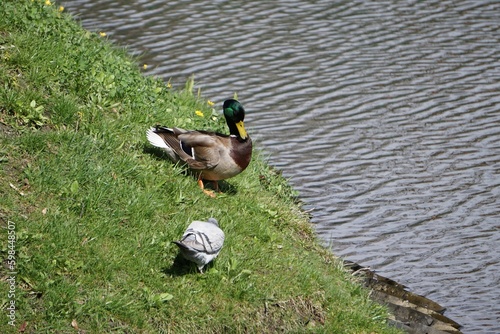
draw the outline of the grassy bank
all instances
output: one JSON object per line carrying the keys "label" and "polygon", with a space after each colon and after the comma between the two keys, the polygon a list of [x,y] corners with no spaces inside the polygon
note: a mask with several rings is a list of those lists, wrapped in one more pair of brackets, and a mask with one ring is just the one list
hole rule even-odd
{"label": "grassy bank", "polygon": [[[233,333],[254,332],[396,333],[385,325],[386,311],[369,300],[368,295],[343,269],[339,261],[317,244],[306,215],[302,214],[293,197],[293,192],[280,175],[266,165],[265,160],[256,153],[247,171],[221,185],[225,193],[211,199],[202,193],[193,179],[147,144],[145,130],[156,123],[191,128],[207,128],[227,132],[224,121],[219,112],[222,100],[233,96],[209,97],[216,102],[215,106],[192,92],[192,81],[184,87],[173,87],[157,79],[143,76],[137,63],[124,51],[112,46],[102,34],[87,32],[56,6],[44,1],[4,0],[0,10],[0,248],[4,266],[0,270],[0,298],[2,305],[0,332],[80,332],[92,333],[115,332]],[[194,266],[177,258],[178,249],[170,242],[179,238],[190,221],[216,217],[226,234],[226,243],[220,255],[202,276]],[[253,111],[240,92],[240,98],[249,113]],[[245,124],[251,136],[253,125]]]}

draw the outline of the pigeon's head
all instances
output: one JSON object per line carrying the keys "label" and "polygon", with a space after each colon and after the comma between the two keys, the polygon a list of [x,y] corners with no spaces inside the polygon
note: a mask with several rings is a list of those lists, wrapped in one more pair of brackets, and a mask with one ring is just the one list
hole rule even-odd
{"label": "pigeon's head", "polygon": [[208,219],[208,223],[210,223],[218,227],[219,226],[218,221],[214,218],[212,217]]}

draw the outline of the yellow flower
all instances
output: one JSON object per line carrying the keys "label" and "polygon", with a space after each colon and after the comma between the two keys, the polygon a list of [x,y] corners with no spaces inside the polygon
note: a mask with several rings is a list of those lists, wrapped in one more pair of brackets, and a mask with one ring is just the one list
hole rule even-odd
{"label": "yellow flower", "polygon": [[213,101],[209,100],[208,99],[207,104],[211,107],[213,107],[215,104]]}
{"label": "yellow flower", "polygon": [[99,32],[99,34],[101,37],[105,37],[106,35],[106,33],[104,32]]}
{"label": "yellow flower", "polygon": [[52,5],[51,1],[50,0],[46,0],[45,3],[45,5],[49,6]]}
{"label": "yellow flower", "polygon": [[64,6],[59,6],[58,11],[60,12],[64,11]]}
{"label": "yellow flower", "polygon": [[201,111],[197,110],[196,109],[195,114],[200,117],[204,117],[204,115]]}
{"label": "yellow flower", "polygon": [[146,70],[148,66],[147,64],[144,64],[143,67],[144,70]]}
{"label": "yellow flower", "polygon": [[167,83],[167,88],[172,88],[172,86],[170,82]]}

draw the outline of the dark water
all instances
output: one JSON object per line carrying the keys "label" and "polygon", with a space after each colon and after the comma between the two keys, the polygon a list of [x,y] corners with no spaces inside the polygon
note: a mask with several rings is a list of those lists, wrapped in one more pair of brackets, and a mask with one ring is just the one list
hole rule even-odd
{"label": "dark water", "polygon": [[367,266],[410,287],[412,291],[427,296],[448,308],[447,315],[462,324],[464,333],[500,333],[500,254],[500,1],[283,1],[250,3],[241,1],[144,1],[78,0],[62,2],[66,9],[81,18],[86,29],[106,32],[111,39],[143,56],[142,61],[148,64],[147,74],[160,76],[181,88],[189,75],[194,74],[204,96],[219,105],[235,91],[248,111],[247,128],[259,147],[270,155],[270,162],[285,172],[306,203],[305,209],[313,209],[313,221],[320,238],[339,255]]}

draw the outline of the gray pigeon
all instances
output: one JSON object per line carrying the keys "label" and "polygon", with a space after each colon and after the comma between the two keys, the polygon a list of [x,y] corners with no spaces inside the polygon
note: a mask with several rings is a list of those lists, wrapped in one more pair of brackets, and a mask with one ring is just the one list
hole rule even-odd
{"label": "gray pigeon", "polygon": [[214,218],[209,218],[208,222],[200,221],[193,221],[188,227],[183,235],[181,240],[177,241],[173,241],[180,249],[180,251],[184,258],[188,260],[196,263],[199,270],[202,274],[204,266],[217,257],[223,245],[225,237],[224,232],[219,227],[217,220]]}

